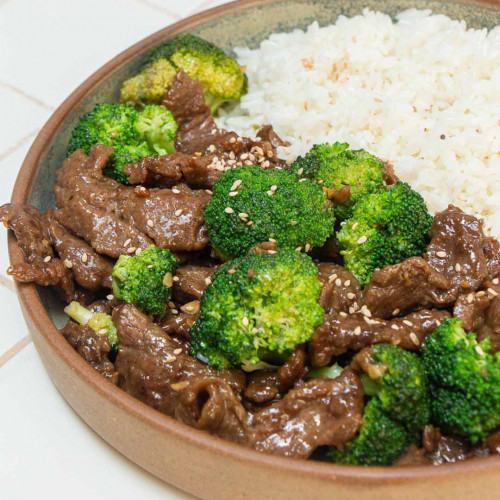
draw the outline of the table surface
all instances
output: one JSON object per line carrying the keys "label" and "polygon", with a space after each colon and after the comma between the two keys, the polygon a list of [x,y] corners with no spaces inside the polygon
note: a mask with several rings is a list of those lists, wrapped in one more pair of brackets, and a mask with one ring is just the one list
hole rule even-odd
{"label": "table surface", "polygon": [[[228,2],[223,0],[14,0],[0,0],[0,105],[2,112],[0,123],[0,204],[8,202],[20,166],[37,133],[59,104],[85,79],[115,55],[150,34],[189,15]],[[89,428],[68,405],[50,381],[31,342],[20,309],[12,280],[5,272],[9,264],[7,250],[7,233],[4,229],[0,234],[0,311],[3,319],[0,340],[0,497],[6,499],[44,498],[49,495],[52,500],[93,498],[120,499],[187,499],[193,498],[160,481],[119,454]]]}

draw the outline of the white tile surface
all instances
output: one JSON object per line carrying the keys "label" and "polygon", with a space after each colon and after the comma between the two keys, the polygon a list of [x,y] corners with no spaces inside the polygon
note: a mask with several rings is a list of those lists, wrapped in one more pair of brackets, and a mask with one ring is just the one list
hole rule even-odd
{"label": "white tile surface", "polygon": [[[225,0],[42,0],[0,0],[0,156],[0,205],[9,201],[18,170],[36,134],[58,104],[88,76],[115,55],[149,34],[199,10],[220,4]],[[94,433],[70,408],[51,383],[31,343],[0,367],[0,496],[1,500],[50,498],[54,500],[104,499],[186,499],[190,497],[158,480],[135,465],[115,451]],[[27,331],[13,288],[12,280],[4,274],[9,264],[6,245],[7,233],[3,229],[0,233],[0,313],[3,319],[0,331],[0,358],[27,335]]]}

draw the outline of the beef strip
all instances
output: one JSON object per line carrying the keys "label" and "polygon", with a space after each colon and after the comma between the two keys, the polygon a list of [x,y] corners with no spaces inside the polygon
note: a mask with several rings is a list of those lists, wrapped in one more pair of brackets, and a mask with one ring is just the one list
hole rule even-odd
{"label": "beef strip", "polygon": [[71,272],[55,254],[50,242],[50,238],[47,228],[47,219],[36,208],[26,205],[6,204],[0,207],[0,219],[6,227],[14,231],[19,246],[23,251],[26,262],[9,267],[8,274],[12,275],[19,282],[35,282],[43,286],[55,286],[59,291],[66,301],[71,301],[75,296],[75,289]]}
{"label": "beef strip", "polygon": [[70,266],[71,272],[76,282],[81,286],[89,290],[95,291],[103,287],[107,288],[111,288],[111,274],[113,267],[112,261],[96,253],[94,249],[84,241],[70,233],[60,224],[54,219],[52,211],[50,209],[47,213],[48,227],[48,233],[53,246],[66,266]]}
{"label": "beef strip", "polygon": [[348,312],[350,307],[359,299],[361,288],[358,281],[351,272],[348,271],[341,266],[331,263],[323,263],[321,262],[317,264],[319,280],[323,283],[323,287],[321,291],[319,302],[327,314],[332,314],[342,312]]}
{"label": "beef strip", "polygon": [[215,169],[216,160],[214,161],[216,155],[198,156],[187,153],[180,153],[176,152],[168,155],[147,157],[137,162],[125,165],[123,171],[129,178],[130,184],[143,184],[161,188],[168,187],[173,187],[180,183],[185,183],[190,187],[196,189],[211,189],[223,172],[219,169]]}
{"label": "beef strip", "polygon": [[369,318],[362,313],[358,313],[343,317],[339,315],[326,315],[324,324],[316,329],[309,343],[309,353],[312,366],[325,366],[331,361],[332,357],[340,355],[350,350],[358,350],[376,343],[392,343],[408,350],[417,350],[425,337],[429,334],[445,319],[450,316],[447,311],[424,309],[401,318],[397,318],[390,321]]}
{"label": "beef strip", "polygon": [[90,327],[80,325],[70,320],[61,331],[62,334],[79,355],[84,359],[97,371],[114,384],[118,384],[118,374],[108,356],[111,350],[109,342],[106,336],[96,334]]}
{"label": "beef strip", "polygon": [[461,318],[463,322],[462,327],[469,332],[476,332],[484,326],[485,318],[485,312],[489,307],[493,296],[484,292],[477,294],[472,292],[468,294],[461,294],[458,298],[453,310],[453,316]]}
{"label": "beef strip", "polygon": [[193,265],[187,265],[176,270],[176,277],[178,280],[174,281],[172,292],[172,300],[181,304],[194,300],[200,300],[204,290],[208,285],[209,281],[215,270],[215,267],[208,267]]}
{"label": "beef strip", "polygon": [[383,162],[384,164],[384,169],[383,180],[386,185],[391,185],[396,183],[399,179],[395,173],[394,170],[393,165],[388,162]]}
{"label": "beef strip", "polygon": [[246,399],[253,403],[258,404],[266,403],[285,393],[294,383],[298,379],[304,375],[305,371],[305,350],[303,345],[296,347],[285,364],[276,370],[267,370],[255,372],[251,374],[247,377],[248,384],[244,395]]}
{"label": "beef strip", "polygon": [[181,342],[175,342],[156,324],[132,305],[126,304],[113,309],[113,320],[117,328],[119,350],[115,364],[119,377],[119,386],[132,395],[161,412],[187,424],[207,430],[216,435],[239,442],[244,434],[246,413],[236,396],[244,390],[244,376],[238,371],[216,371],[189,355],[189,348]]}
{"label": "beef strip", "polygon": [[465,440],[455,437],[443,436],[438,428],[431,425],[426,425],[423,430],[422,439],[423,448],[427,461],[434,465],[440,465],[444,463],[452,463],[466,459],[468,452],[468,446]]}
{"label": "beef strip", "polygon": [[496,278],[500,278],[500,245],[499,241],[495,238],[491,237],[484,238],[483,252],[486,260],[486,264],[488,269],[489,279],[492,280]]}
{"label": "beef strip", "polygon": [[190,330],[198,316],[198,313],[192,313],[178,312],[176,309],[177,314],[172,313],[172,310],[168,309],[158,322],[164,332],[170,336],[177,336],[187,340],[190,340]]}
{"label": "beef strip", "polygon": [[[86,240],[100,253],[115,257],[128,252],[129,247],[142,248],[153,242],[158,246],[175,251],[195,251],[204,248],[208,243],[204,221],[204,209],[211,196],[202,190],[191,191],[187,186],[179,186],[175,191],[168,189],[147,189],[143,187],[126,187],[102,175],[102,169],[105,165],[113,149],[100,145],[92,146],[89,157],[78,150],[65,160],[58,174],[58,182],[54,189],[58,208],[55,212],[55,218],[62,224]],[[124,248],[124,242],[130,240],[128,246]]]}
{"label": "beef strip", "polygon": [[394,315],[405,314],[418,308],[443,307],[454,303],[454,296],[446,294],[450,283],[446,277],[435,270],[423,259],[419,257],[412,257],[397,264],[388,266],[375,272],[363,293],[363,303],[371,312],[373,316],[383,318],[390,318]]}
{"label": "beef strip", "polygon": [[[255,138],[240,137],[235,133],[219,129],[215,123],[210,108],[205,101],[201,84],[197,81],[191,79],[184,71],[180,70],[175,77],[170,88],[163,101],[163,105],[171,111],[178,125],[175,142],[176,151],[184,153],[207,155],[215,154],[221,162],[221,168],[226,169],[238,164],[248,162],[261,165],[265,168],[285,165],[284,161],[279,159],[275,147],[282,142],[274,132],[267,127],[261,129]],[[212,156],[213,164],[217,164]]]}
{"label": "beef strip", "polygon": [[431,239],[425,258],[431,267],[448,279],[450,288],[443,295],[456,299],[460,292],[466,293],[477,290],[482,283],[488,278],[488,268],[484,252],[485,240],[482,221],[463,212],[458,208],[450,205],[447,209],[435,215],[430,234]]}
{"label": "beef strip", "polygon": [[254,414],[251,426],[248,431],[248,441],[250,446],[261,452],[307,459],[318,446],[327,445],[341,446],[352,438],[361,426],[363,409],[363,391],[360,379],[351,369],[347,367],[337,379],[317,378],[291,390],[279,401]]}

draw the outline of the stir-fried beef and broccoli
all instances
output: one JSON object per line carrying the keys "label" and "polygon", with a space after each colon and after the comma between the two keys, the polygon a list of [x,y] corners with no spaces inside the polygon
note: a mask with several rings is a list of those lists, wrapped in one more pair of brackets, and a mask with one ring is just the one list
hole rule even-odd
{"label": "stir-fried beef and broccoli", "polygon": [[226,101],[237,100],[246,92],[247,78],[237,62],[211,43],[191,35],[177,35],[147,53],[143,67],[122,84],[121,103],[100,103],[79,119],[68,143],[68,156],[57,173],[54,208],[43,214],[31,206],[6,204],[0,208],[0,218],[15,234],[26,260],[8,268],[17,281],[52,287],[66,304],[69,320],[61,333],[81,357],[112,383],[166,415],[214,435],[271,454],[359,465],[439,464],[500,453],[500,246],[497,239],[484,234],[482,222],[453,206],[431,216],[421,195],[399,180],[388,163],[363,150],[351,150],[346,143],[318,144],[294,161],[281,159],[284,143],[268,125],[250,138],[218,128],[212,113]]}

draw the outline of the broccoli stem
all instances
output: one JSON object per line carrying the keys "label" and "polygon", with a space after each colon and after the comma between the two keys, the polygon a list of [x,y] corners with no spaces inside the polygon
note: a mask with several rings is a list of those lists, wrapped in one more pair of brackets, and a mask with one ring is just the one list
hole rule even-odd
{"label": "broccoli stem", "polygon": [[64,308],[64,312],[68,315],[74,320],[83,326],[87,325],[88,321],[93,317],[93,312],[84,307],[77,301],[72,301],[69,305]]}
{"label": "broccoli stem", "polygon": [[363,373],[362,375],[361,373],[361,379],[365,395],[370,396],[377,396],[380,391],[381,386],[380,385],[377,381],[369,377],[367,374]]}
{"label": "broccoli stem", "polygon": [[325,367],[317,368],[311,368],[306,375],[306,378],[314,378],[323,376],[328,378],[333,379],[337,378],[342,372],[343,368],[337,364],[333,364],[335,365]]}

